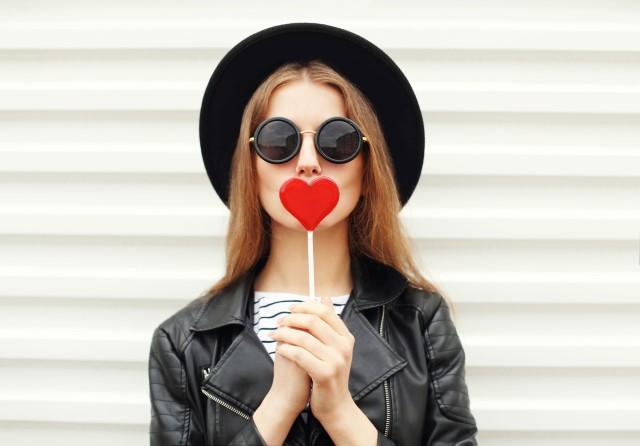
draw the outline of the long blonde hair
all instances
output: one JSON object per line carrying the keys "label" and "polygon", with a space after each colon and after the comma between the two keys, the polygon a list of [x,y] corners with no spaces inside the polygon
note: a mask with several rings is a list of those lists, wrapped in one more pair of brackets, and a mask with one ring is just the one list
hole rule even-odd
{"label": "long blonde hair", "polygon": [[306,63],[295,62],[282,65],[263,81],[247,103],[242,116],[239,134],[232,158],[229,191],[229,202],[230,216],[225,248],[226,258],[226,271],[224,276],[208,289],[208,293],[215,294],[233,282],[255,265],[257,261],[268,255],[270,248],[270,217],[264,210],[259,199],[255,161],[248,140],[260,122],[264,120],[271,94],[277,87],[293,81],[308,80],[332,86],[340,92],[345,102],[347,117],[356,121],[370,142],[365,145],[362,187],[363,196],[349,216],[349,252],[362,254],[394,268],[404,274],[411,285],[427,291],[440,293],[452,309],[452,304],[440,289],[421,274],[415,262],[408,236],[398,215],[402,207],[395,181],[392,161],[378,119],[370,102],[358,88],[326,64],[316,59]]}

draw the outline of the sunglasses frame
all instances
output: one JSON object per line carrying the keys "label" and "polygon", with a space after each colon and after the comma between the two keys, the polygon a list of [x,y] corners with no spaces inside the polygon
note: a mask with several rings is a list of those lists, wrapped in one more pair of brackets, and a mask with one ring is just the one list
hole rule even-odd
{"label": "sunglasses frame", "polygon": [[[368,138],[364,135],[357,124],[352,120],[348,118],[340,116],[331,117],[325,120],[318,126],[317,130],[300,130],[296,124],[291,120],[285,117],[279,116],[275,116],[265,120],[257,126],[253,136],[248,139],[255,150],[262,159],[272,164],[279,164],[286,163],[297,155],[301,148],[302,140],[302,133],[314,133],[314,142],[316,150],[320,153],[323,158],[333,163],[340,164],[346,163],[354,159],[362,149],[363,142],[368,142]],[[319,136],[323,128],[328,124],[336,120],[346,122],[354,127],[358,135],[358,146],[354,152],[349,158],[342,160],[335,160],[323,152],[319,145]],[[282,121],[287,123],[293,127],[297,133],[297,139],[296,146],[291,155],[282,160],[273,160],[269,158],[261,151],[257,142],[258,136],[262,128],[273,121]]]}

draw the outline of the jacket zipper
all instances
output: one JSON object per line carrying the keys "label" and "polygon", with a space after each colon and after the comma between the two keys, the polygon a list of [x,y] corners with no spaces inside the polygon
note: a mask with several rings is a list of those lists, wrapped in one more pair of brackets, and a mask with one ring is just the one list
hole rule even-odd
{"label": "jacket zipper", "polygon": [[[226,408],[246,419],[249,420],[251,416],[247,413],[234,406],[214,395],[209,392],[201,387],[201,391],[209,398]],[[207,373],[208,369],[204,369],[203,374],[206,379],[209,373]]]}
{"label": "jacket zipper", "polygon": [[[390,406],[389,383],[388,384],[389,378],[383,382],[385,399],[385,427],[384,436],[389,438],[390,432],[390,417],[391,413]],[[383,332],[385,312],[385,305],[383,305],[381,312],[381,318],[380,322],[379,331],[380,336],[384,338],[384,332]]]}

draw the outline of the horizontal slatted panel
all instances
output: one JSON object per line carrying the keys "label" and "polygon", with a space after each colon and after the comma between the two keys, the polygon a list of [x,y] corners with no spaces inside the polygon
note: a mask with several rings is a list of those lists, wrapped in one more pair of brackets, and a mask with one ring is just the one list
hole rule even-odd
{"label": "horizontal slatted panel", "polygon": [[[68,0],[61,3],[38,1],[4,5],[0,23],[0,444],[139,444],[147,441],[149,409],[146,365],[151,329],[221,276],[228,214],[209,185],[199,153],[197,119],[202,94],[213,68],[229,47],[255,30],[284,21],[319,21],[346,27],[375,41],[397,61],[416,90],[425,121],[427,147],[422,179],[401,217],[414,239],[424,273],[444,288],[457,305],[457,324],[467,355],[467,378],[482,445],[630,445],[640,443],[640,328],[640,32],[640,3],[593,1],[535,2],[408,2],[403,4],[324,2],[323,7],[308,5],[305,15],[296,14],[298,2],[181,2],[151,1],[95,3]],[[351,21],[334,21],[334,5]]]}

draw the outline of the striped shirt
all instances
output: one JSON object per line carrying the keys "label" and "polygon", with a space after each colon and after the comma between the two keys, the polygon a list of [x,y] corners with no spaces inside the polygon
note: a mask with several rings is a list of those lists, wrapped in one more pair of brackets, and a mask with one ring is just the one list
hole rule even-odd
{"label": "striped shirt", "polygon": [[[253,326],[254,330],[266,349],[272,360],[275,360],[275,349],[277,341],[267,335],[278,328],[277,320],[291,313],[288,307],[294,303],[304,302],[310,298],[304,295],[290,293],[276,292],[254,291],[254,313],[253,311],[254,322]],[[349,293],[344,295],[331,298],[336,314],[341,315],[343,309],[350,295]]]}

